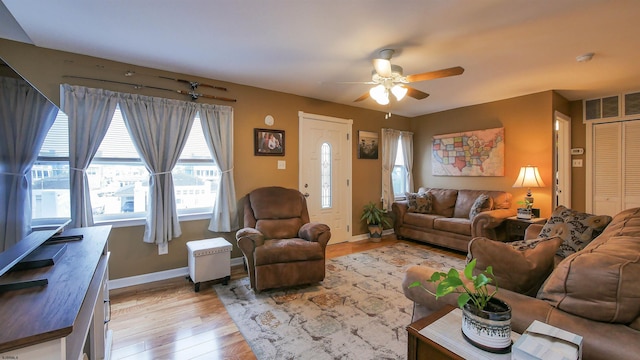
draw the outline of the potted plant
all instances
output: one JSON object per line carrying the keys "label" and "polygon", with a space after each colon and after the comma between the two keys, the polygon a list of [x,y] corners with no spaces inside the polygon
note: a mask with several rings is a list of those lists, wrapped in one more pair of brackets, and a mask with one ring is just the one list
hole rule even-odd
{"label": "potted plant", "polygon": [[361,217],[361,221],[366,221],[369,231],[369,235],[373,242],[377,242],[381,240],[383,226],[391,227],[387,212],[377,207],[376,203],[370,202],[363,207],[363,212]]}
{"label": "potted plant", "polygon": [[532,210],[533,202],[532,202],[526,198],[522,201],[518,201],[517,204],[521,206],[521,207],[517,209],[517,218],[524,219],[531,219],[532,217]]}
{"label": "potted plant", "polygon": [[509,351],[511,346],[511,307],[507,304],[493,296],[499,291],[496,283],[493,292],[487,286],[495,280],[492,267],[490,266],[474,275],[476,259],[472,259],[464,268],[463,275],[467,281],[463,280],[457,270],[452,268],[447,272],[434,272],[428,281],[437,284],[435,293],[423,286],[419,280],[411,284],[408,288],[420,287],[437,298],[453,293],[458,293],[457,303],[462,310],[462,332],[465,339],[475,346],[487,351],[498,353],[505,353]]}

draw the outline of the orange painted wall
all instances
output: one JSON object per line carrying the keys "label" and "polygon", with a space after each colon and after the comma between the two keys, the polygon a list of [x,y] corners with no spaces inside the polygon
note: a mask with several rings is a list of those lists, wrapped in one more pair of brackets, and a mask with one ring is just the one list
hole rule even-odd
{"label": "orange painted wall", "polygon": [[[552,187],[553,151],[552,147],[553,131],[552,91],[538,93],[489,103],[465,107],[417,117],[411,120],[413,130],[415,135],[414,154],[414,174],[416,186],[465,189],[500,190],[511,192],[514,196],[514,202],[522,200],[526,193],[526,189],[512,187],[517,177],[520,167],[530,164],[538,166],[541,175],[546,187],[531,190],[535,199],[534,208],[541,208],[541,216],[549,216],[552,210]],[[431,174],[432,166],[431,149],[433,136],[466,131],[486,129],[504,127],[505,139],[505,152],[504,157],[505,175],[496,177],[471,177],[435,176]]]}

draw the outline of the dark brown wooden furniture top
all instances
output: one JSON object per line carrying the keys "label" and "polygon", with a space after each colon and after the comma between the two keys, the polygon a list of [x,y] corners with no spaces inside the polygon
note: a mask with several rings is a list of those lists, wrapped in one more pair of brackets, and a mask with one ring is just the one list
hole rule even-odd
{"label": "dark brown wooden furniture top", "polygon": [[407,327],[408,335],[408,359],[411,360],[425,359],[434,360],[445,360],[449,359],[464,360],[463,358],[436,343],[419,333],[419,331],[423,329],[456,308],[450,305],[446,305],[441,309],[411,324]]}
{"label": "dark brown wooden furniture top", "polygon": [[68,230],[61,235],[83,235],[83,240],[67,242],[67,249],[55,265],[36,269],[9,272],[0,278],[1,284],[44,278],[48,279],[48,285],[0,293],[0,323],[2,327],[0,334],[0,353],[15,349],[65,337],[72,333],[76,319],[87,314],[81,314],[81,307],[90,288],[97,286],[92,280],[97,269],[106,269],[107,257],[104,253],[111,226],[94,227]]}

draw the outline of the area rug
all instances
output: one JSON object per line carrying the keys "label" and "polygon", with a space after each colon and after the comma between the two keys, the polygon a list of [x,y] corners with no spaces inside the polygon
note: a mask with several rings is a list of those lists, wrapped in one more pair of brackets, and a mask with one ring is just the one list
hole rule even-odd
{"label": "area rug", "polygon": [[406,269],[414,264],[422,264],[443,270],[453,267],[460,269],[464,268],[464,260],[450,257],[439,253],[401,243],[327,260],[325,281],[316,285],[291,288],[284,290],[264,291],[256,295],[250,288],[248,277],[235,280],[226,285],[219,284],[215,286],[217,294],[258,359],[407,359],[407,340],[406,327],[412,320],[412,302],[404,296],[401,285]]}

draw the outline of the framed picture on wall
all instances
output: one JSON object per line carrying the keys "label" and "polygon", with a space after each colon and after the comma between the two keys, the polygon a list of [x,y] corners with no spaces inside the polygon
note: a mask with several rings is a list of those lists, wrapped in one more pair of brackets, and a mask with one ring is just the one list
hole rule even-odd
{"label": "framed picture on wall", "polygon": [[358,159],[378,159],[379,145],[379,138],[377,132],[359,131],[358,133],[359,137],[358,142]]}
{"label": "framed picture on wall", "polygon": [[254,128],[254,156],[285,156],[285,130],[262,129]]}

